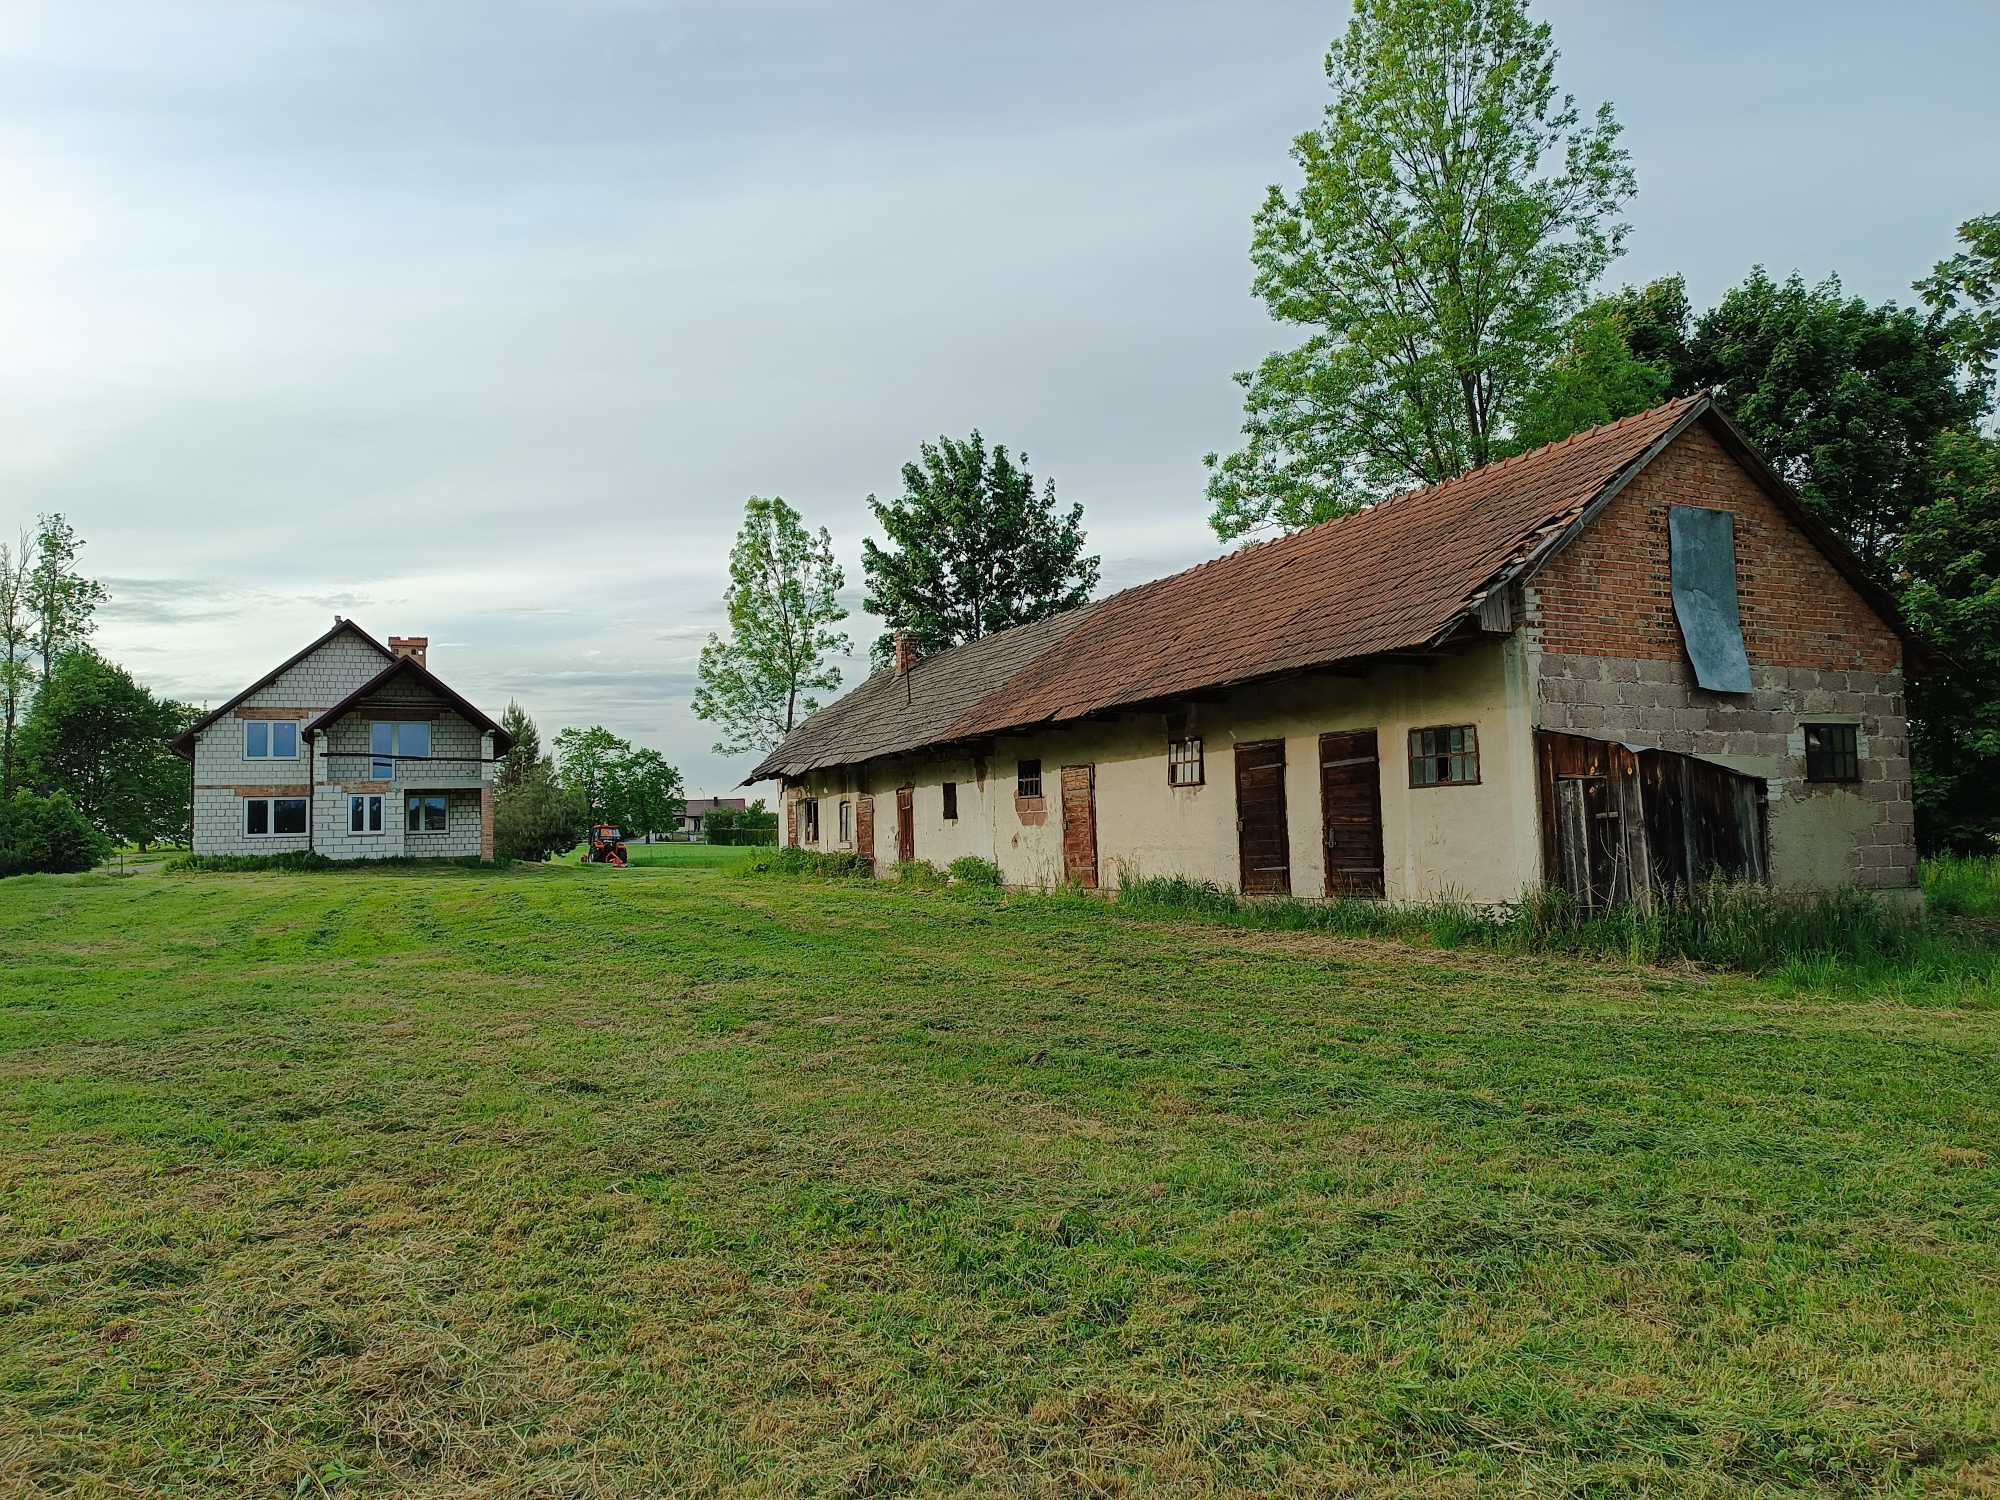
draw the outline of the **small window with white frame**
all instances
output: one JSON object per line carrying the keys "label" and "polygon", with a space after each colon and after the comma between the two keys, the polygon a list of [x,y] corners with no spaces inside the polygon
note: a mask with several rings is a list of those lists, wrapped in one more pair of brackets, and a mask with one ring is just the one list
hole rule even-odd
{"label": "small window with white frame", "polygon": [[852,844],[852,819],[853,805],[851,801],[843,800],[839,805],[839,843],[844,847]]}
{"label": "small window with white frame", "polygon": [[244,798],[244,833],[251,838],[301,836],[307,832],[307,799],[300,797]]}
{"label": "small window with white frame", "polygon": [[350,797],[349,832],[354,835],[378,835],[384,832],[384,798],[380,795],[354,795]]}
{"label": "small window with white frame", "polygon": [[1198,735],[1169,740],[1168,775],[1170,786],[1179,787],[1201,786],[1205,780],[1203,741]]}
{"label": "small window with white frame", "polygon": [[394,780],[398,761],[415,759],[428,759],[431,754],[431,724],[424,720],[374,721],[370,727],[372,764],[371,777],[377,780]]}
{"label": "small window with white frame", "polygon": [[449,830],[449,807],[447,795],[439,793],[412,793],[406,798],[406,833],[443,833]]}
{"label": "small window with white frame", "polygon": [[803,802],[804,822],[803,842],[816,845],[820,841],[819,818],[819,803],[817,799],[808,799]]}
{"label": "small window with white frame", "polygon": [[292,720],[247,720],[243,722],[244,738],[243,758],[247,760],[293,760],[299,757],[299,724]]}

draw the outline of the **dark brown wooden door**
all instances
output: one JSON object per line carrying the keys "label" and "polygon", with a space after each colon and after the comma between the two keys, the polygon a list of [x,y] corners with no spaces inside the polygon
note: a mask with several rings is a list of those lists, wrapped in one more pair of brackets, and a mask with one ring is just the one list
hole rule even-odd
{"label": "dark brown wooden door", "polygon": [[856,852],[872,864],[875,856],[874,839],[874,821],[873,798],[869,795],[862,795],[857,798],[855,835],[856,841]]}
{"label": "dark brown wooden door", "polygon": [[900,862],[908,863],[915,860],[913,804],[913,787],[904,787],[897,790],[897,857]]}
{"label": "dark brown wooden door", "polygon": [[1071,884],[1087,889],[1096,889],[1098,885],[1097,835],[1094,796],[1094,764],[1063,767],[1061,785],[1062,833],[1065,880]]}
{"label": "dark brown wooden door", "polygon": [[1247,895],[1290,893],[1289,865],[1289,841],[1284,780],[1284,744],[1281,739],[1237,745],[1235,756],[1241,890]]}
{"label": "dark brown wooden door", "polygon": [[1325,863],[1325,889],[1328,896],[1384,896],[1384,862],[1380,791],[1380,770],[1376,731],[1372,730],[1324,734],[1320,741],[1321,784]]}

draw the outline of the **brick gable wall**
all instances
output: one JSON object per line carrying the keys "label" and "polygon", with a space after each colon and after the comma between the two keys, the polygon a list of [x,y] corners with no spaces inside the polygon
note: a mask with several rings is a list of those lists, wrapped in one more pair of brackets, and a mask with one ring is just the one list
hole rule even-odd
{"label": "brick gable wall", "polygon": [[1746,648],[1752,662],[1772,667],[1891,672],[1902,666],[1901,641],[1836,568],[1708,431],[1696,425],[1661,454],[1537,577],[1543,649],[1551,653],[1679,662],[1686,658],[1672,605],[1667,513],[1672,504],[1727,510],[1734,514],[1740,603]]}
{"label": "brick gable wall", "polygon": [[[1698,425],[1674,440],[1524,591],[1537,727],[1710,758],[1767,781],[1771,878],[1781,887],[1855,884],[1884,890],[1914,887],[1916,864],[1900,639],[1827,558],[1705,428]],[[1734,515],[1740,609],[1754,690],[1748,694],[1707,693],[1694,684],[1672,604],[1667,511],[1676,504],[1728,510]],[[1803,724],[1820,721],[1855,723],[1859,733],[1863,777],[1858,784],[1810,783],[1805,778]]]}

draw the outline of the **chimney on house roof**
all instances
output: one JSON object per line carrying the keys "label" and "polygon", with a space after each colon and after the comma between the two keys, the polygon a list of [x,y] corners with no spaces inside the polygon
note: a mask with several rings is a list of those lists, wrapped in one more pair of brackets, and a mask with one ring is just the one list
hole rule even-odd
{"label": "chimney on house roof", "polygon": [[912,636],[906,631],[898,630],[893,635],[895,670],[897,675],[902,676],[908,673],[920,657],[921,653]]}
{"label": "chimney on house roof", "polygon": [[414,659],[419,666],[427,669],[427,659],[428,637],[404,637],[390,636],[387,643],[392,655],[396,657],[408,657]]}

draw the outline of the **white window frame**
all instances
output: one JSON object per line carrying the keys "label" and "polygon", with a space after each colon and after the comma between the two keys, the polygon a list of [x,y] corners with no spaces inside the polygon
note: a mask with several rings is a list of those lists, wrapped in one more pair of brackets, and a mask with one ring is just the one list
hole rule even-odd
{"label": "white window frame", "polygon": [[819,798],[804,799],[803,808],[804,818],[802,843],[816,845],[820,843]]}
{"label": "white window frame", "polygon": [[842,847],[850,847],[853,837],[853,801],[843,799],[840,803],[839,814],[839,842]]}
{"label": "white window frame", "polygon": [[[376,780],[396,780],[398,766],[404,760],[427,760],[433,758],[434,737],[432,720],[370,720],[370,735],[371,777]],[[422,755],[408,754],[402,749],[402,735],[405,728],[420,723],[425,730],[425,748]],[[376,729],[387,729],[390,749],[386,757],[375,750]],[[388,769],[383,770],[386,761]]]}
{"label": "white window frame", "polygon": [[[405,825],[405,834],[414,833],[420,835],[441,835],[450,833],[450,798],[447,792],[408,792],[405,799],[406,816]],[[422,806],[432,798],[443,803],[443,826],[439,828],[422,827],[424,810]],[[418,813],[419,827],[410,827],[410,815],[414,812]]]}
{"label": "white window frame", "polygon": [[[242,828],[244,837],[254,839],[279,838],[297,838],[306,836],[310,829],[311,811],[309,798],[297,796],[243,798]],[[297,803],[305,809],[306,825],[295,831],[280,831],[276,829],[276,806],[281,803]],[[266,807],[266,830],[260,834],[251,830],[249,809],[255,803]]]}
{"label": "white window frame", "polygon": [[[243,739],[243,759],[247,761],[286,760],[295,761],[300,759],[300,740],[298,721],[290,719],[247,719],[242,721]],[[292,730],[293,747],[289,755],[277,755],[273,749],[276,731],[281,725]],[[264,754],[253,753],[250,743],[251,730],[260,727],[266,730],[266,749]]]}
{"label": "white window frame", "polygon": [[[349,798],[348,836],[372,837],[383,836],[386,826],[386,813],[385,798],[380,794],[352,794]],[[357,812],[361,815],[362,825],[359,829],[354,826]],[[375,826],[367,826],[371,820]]]}

